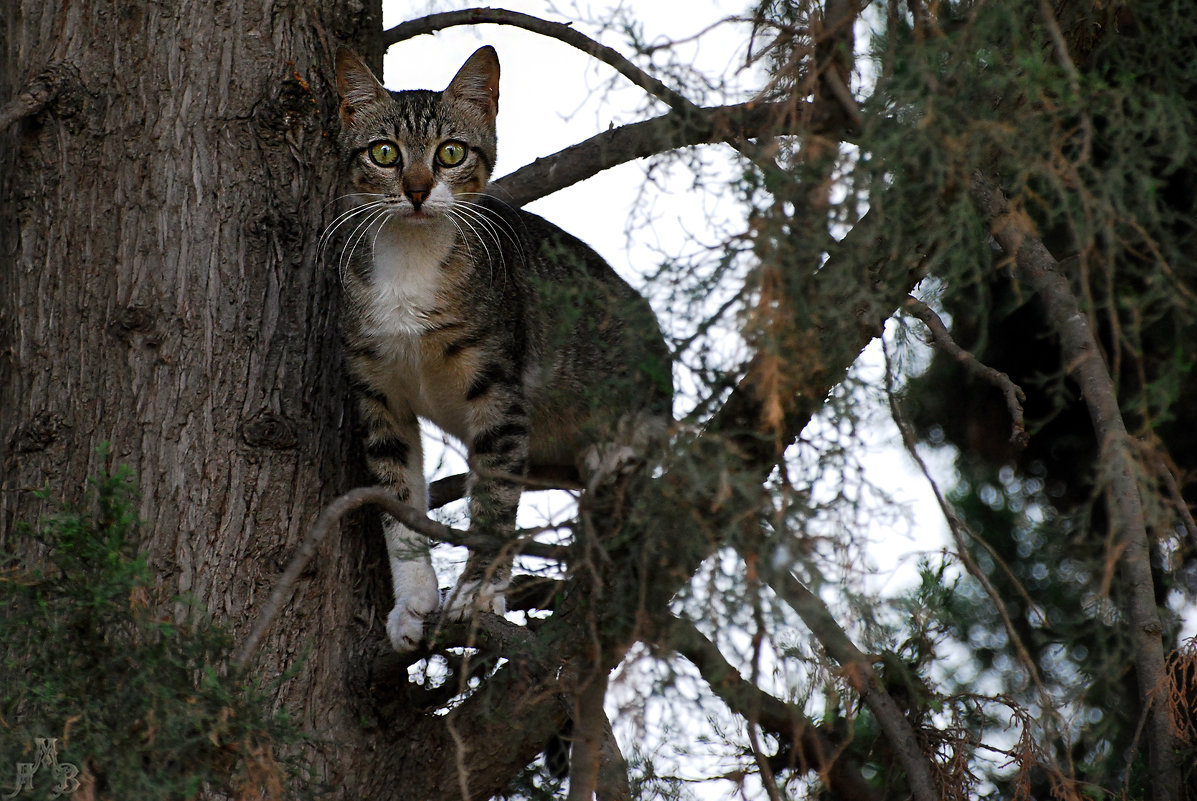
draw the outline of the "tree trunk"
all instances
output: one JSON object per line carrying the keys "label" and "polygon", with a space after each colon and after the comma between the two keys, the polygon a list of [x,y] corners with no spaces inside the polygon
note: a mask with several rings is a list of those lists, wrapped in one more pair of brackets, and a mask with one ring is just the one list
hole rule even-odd
{"label": "tree trunk", "polygon": [[[0,16],[0,101],[9,101],[49,66],[54,95],[46,107],[0,133],[0,539],[17,537],[16,523],[35,521],[48,507],[32,493],[46,487],[53,501],[82,499],[89,477],[107,469],[96,449],[110,442],[111,461],[134,467],[140,489],[141,542],[165,599],[186,593],[242,636],[322,505],[361,479],[335,322],[337,276],[317,260],[317,242],[337,195],[337,162],[327,123],[336,117],[331,56],[340,42],[366,50],[380,26],[380,4],[255,1],[177,4],[23,0]],[[357,525],[328,540],[259,652],[263,676],[302,663],[278,698],[318,740],[309,760],[326,780],[349,791],[379,757],[362,725],[363,667],[381,643],[374,594],[385,573],[380,546]]]}

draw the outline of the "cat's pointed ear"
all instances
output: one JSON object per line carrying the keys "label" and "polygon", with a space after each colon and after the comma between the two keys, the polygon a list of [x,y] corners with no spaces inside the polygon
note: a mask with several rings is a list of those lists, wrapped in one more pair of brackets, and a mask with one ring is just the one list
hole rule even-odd
{"label": "cat's pointed ear", "polygon": [[387,91],[375,77],[367,65],[352,51],[343,47],[336,52],[336,66],[337,86],[341,98],[340,113],[342,125],[347,125],[352,121],[354,112],[358,107],[385,99],[388,95]]}
{"label": "cat's pointed ear", "polygon": [[497,114],[499,91],[498,87],[500,70],[497,54],[493,47],[487,45],[478,49],[463,65],[444,92],[445,97],[449,99],[458,99],[478,106],[492,118]]}

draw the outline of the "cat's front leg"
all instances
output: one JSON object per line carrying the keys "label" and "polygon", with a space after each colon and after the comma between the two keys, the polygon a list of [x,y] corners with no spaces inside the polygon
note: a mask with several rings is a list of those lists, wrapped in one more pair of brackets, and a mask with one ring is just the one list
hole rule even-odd
{"label": "cat's front leg", "polygon": [[507,547],[515,531],[516,514],[522,487],[519,481],[527,472],[529,448],[529,429],[526,408],[517,386],[492,386],[475,401],[476,432],[469,442],[472,484],[470,494],[470,532],[488,535],[499,546],[492,550],[472,550],[457,585],[446,600],[446,613],[451,619],[462,620],[479,611],[505,613],[504,593],[510,583],[513,555]]}
{"label": "cat's front leg", "polygon": [[[388,616],[386,628],[388,637],[397,652],[413,651],[422,639],[425,619],[437,612],[440,600],[438,583],[426,539],[389,515],[383,514],[383,526],[392,579],[395,604]],[[397,499],[423,512],[427,511],[427,495],[423,470],[423,454],[418,422],[414,414],[395,416],[380,393],[360,392],[359,403],[367,427],[366,452],[368,466],[378,481],[392,492]]]}

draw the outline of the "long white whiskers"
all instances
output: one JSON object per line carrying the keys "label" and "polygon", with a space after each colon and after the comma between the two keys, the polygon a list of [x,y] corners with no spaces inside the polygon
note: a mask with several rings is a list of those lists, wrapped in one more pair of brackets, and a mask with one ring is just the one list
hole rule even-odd
{"label": "long white whiskers", "polygon": [[325,248],[332,239],[333,235],[338,228],[357,215],[369,212],[384,205],[381,200],[352,207],[337,216],[320,237],[317,255],[319,259],[323,257]]}
{"label": "long white whiskers", "polygon": [[380,203],[370,208],[370,213],[360,222],[347,239],[342,251],[338,270],[340,278],[344,283],[346,269],[359,245],[369,233],[371,225],[380,220],[384,221],[390,215],[390,208],[384,204]]}

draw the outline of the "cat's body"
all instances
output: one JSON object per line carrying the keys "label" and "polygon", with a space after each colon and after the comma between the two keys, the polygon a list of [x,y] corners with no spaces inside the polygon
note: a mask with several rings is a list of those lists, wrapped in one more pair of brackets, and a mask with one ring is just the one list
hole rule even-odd
{"label": "cat's body", "polygon": [[[341,264],[346,300],[344,327],[351,371],[367,431],[366,452],[371,470],[404,501],[423,509],[427,501],[418,418],[428,419],[467,446],[471,467],[471,530],[503,537],[511,534],[520,492],[518,480],[532,465],[578,466],[592,447],[614,440],[616,428],[663,426],[669,415],[671,384],[668,352],[649,306],[590,248],[536,215],[512,208],[484,192],[495,158],[498,64],[493,48],[477,50],[444,92],[387,92],[357,58],[345,50],[338,54],[338,86],[342,95],[340,141],[357,201],[337,222],[349,231]],[[438,584],[423,540],[389,517],[384,523],[396,600],[386,628],[396,650],[411,650],[421,640],[424,618],[439,608]],[[502,611],[502,592],[510,575],[510,558],[473,552],[450,602],[449,614],[460,618],[478,608]]]}

